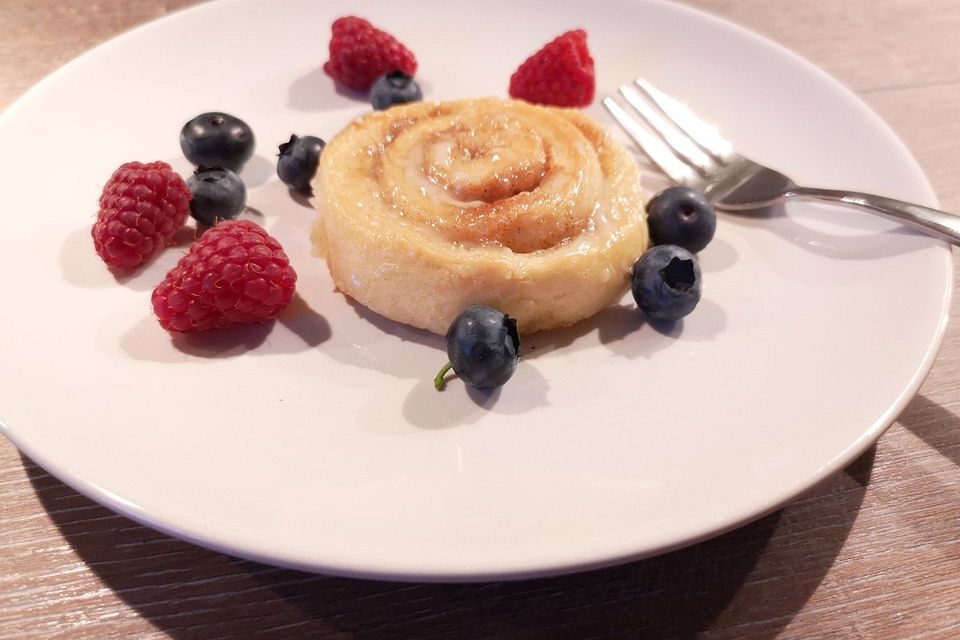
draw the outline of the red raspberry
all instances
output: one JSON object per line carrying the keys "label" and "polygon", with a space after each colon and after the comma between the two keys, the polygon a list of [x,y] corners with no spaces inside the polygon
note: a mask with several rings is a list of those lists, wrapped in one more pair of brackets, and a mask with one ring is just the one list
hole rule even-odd
{"label": "red raspberry", "polygon": [[152,294],[153,309],[162,327],[171,332],[197,331],[264,322],[277,316],[293,299],[297,276],[280,244],[258,225],[249,221],[226,221],[207,231],[169,273]]}
{"label": "red raspberry", "polygon": [[129,162],[119,167],[108,180],[99,199],[99,210],[96,222],[91,229],[96,251],[108,266],[116,268],[130,268],[138,266],[157,253],[170,242],[176,232],[184,223],[189,213],[191,193],[183,179],[166,162]]}
{"label": "red raspberry", "polygon": [[338,18],[332,25],[332,35],[329,45],[329,59],[323,66],[324,72],[338,82],[356,91],[368,91],[376,79],[389,72],[399,70],[412,77],[417,69],[417,62],[413,53],[391,35],[374,27],[366,20],[352,16]]}
{"label": "red raspberry", "polygon": [[511,97],[525,100],[534,103],[567,107],[585,107],[593,101],[595,92],[595,78],[594,63],[587,46],[585,30],[573,30],[560,35],[526,60],[511,77],[509,92]]}

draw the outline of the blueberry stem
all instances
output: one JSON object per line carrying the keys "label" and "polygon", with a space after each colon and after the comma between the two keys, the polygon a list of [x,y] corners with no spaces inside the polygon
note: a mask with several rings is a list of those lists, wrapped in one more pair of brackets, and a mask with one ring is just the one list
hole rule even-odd
{"label": "blueberry stem", "polygon": [[447,362],[440,370],[434,379],[434,384],[436,391],[442,391],[445,387],[444,375],[452,368],[452,362]]}

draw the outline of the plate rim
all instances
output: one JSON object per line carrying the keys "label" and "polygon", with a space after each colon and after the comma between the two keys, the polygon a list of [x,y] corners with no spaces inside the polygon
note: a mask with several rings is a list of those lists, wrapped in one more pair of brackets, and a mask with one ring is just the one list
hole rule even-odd
{"label": "plate rim", "polygon": [[[389,568],[356,562],[338,564],[335,556],[329,564],[302,561],[282,553],[268,553],[233,540],[226,540],[151,514],[148,510],[52,462],[40,451],[34,450],[25,435],[0,419],[0,433],[6,436],[24,456],[80,494],[138,523],[165,534],[211,550],[285,568],[347,577],[396,581],[455,583],[526,579],[562,575],[614,566],[654,556],[710,539],[761,518],[781,508],[812,487],[840,471],[873,446],[913,399],[933,367],[945,336],[953,296],[954,272],[951,246],[937,239],[934,243],[945,266],[946,280],[937,329],[922,359],[905,387],[882,415],[853,442],[809,476],[793,483],[779,495],[769,498],[761,508],[729,518],[685,537],[641,550],[610,552],[601,544],[581,551],[579,562],[561,559],[549,563],[537,562],[526,565],[513,561],[483,570],[472,568],[439,570],[402,568],[402,561]],[[923,204],[938,207],[939,203],[928,177],[908,147],[890,125],[851,89],[813,62],[762,34],[705,10],[668,0],[629,0],[635,4],[647,4],[692,15],[777,53],[845,96],[851,106],[855,105],[860,115],[882,130],[893,141],[926,192]],[[208,10],[221,2],[202,2],[181,8],[132,27],[85,51],[43,78],[15,99],[0,115],[0,126],[43,94],[49,85],[81,63],[170,19]]]}

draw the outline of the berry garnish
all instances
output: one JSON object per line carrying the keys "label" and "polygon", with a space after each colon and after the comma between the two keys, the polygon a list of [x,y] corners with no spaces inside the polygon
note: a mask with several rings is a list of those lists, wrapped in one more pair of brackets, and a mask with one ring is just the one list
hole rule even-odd
{"label": "berry garnish", "polygon": [[218,221],[232,219],[238,216],[246,204],[246,188],[244,182],[232,170],[220,167],[200,167],[187,181],[192,194],[190,209],[191,216],[200,222],[210,226],[216,225]]}
{"label": "berry garnish", "polygon": [[403,104],[422,100],[422,92],[417,82],[410,76],[400,71],[392,71],[380,77],[374,84],[371,90],[370,100],[374,109],[382,110],[397,104]]}
{"label": "berry garnish", "polygon": [[220,112],[208,112],[194,118],[185,124],[181,131],[180,142],[183,153],[192,164],[199,167],[223,167],[239,172],[245,163],[252,157],[255,145],[255,138],[252,130],[246,122],[234,116]]}
{"label": "berry garnish", "polygon": [[549,43],[522,63],[510,79],[509,95],[514,98],[521,99],[534,103],[567,107],[583,107],[592,103],[595,92],[595,79],[594,62],[588,50],[586,32],[581,29],[566,32]]}
{"label": "berry garnish", "polygon": [[338,18],[332,25],[332,35],[329,44],[329,59],[323,66],[324,72],[336,81],[353,90],[364,92],[369,90],[377,78],[391,71],[398,70],[410,76],[415,75],[417,63],[413,53],[391,35],[374,27],[367,21],[354,16]]}
{"label": "berry garnish", "polygon": [[651,319],[665,321],[673,321],[688,315],[700,301],[702,284],[701,271],[695,256],[684,248],[674,245],[658,245],[646,251],[634,265],[632,270],[631,287],[634,298],[639,308]]}
{"label": "berry garnish", "polygon": [[442,391],[444,384],[443,377],[450,368],[469,386],[479,389],[492,389],[502,385],[514,374],[520,355],[520,339],[517,329],[516,320],[488,306],[476,305],[467,309],[454,320],[446,335],[447,354],[450,361],[443,367],[434,380],[435,388]]}
{"label": "berry garnish", "polygon": [[277,316],[293,299],[297,276],[280,244],[258,225],[249,221],[226,221],[207,231],[190,249],[152,293],[152,303],[154,311],[163,329],[173,332],[201,331],[238,325],[261,323]]}
{"label": "berry garnish", "polygon": [[190,190],[181,177],[165,162],[132,162],[121,165],[109,178],[100,196],[97,220],[91,230],[96,251],[108,266],[116,268],[130,268],[138,266],[154,255],[170,242],[176,232],[184,223],[189,212]]}
{"label": "berry garnish", "polygon": [[648,225],[652,242],[657,245],[668,244],[678,245],[692,253],[697,253],[707,246],[714,236],[716,225],[716,215],[713,208],[702,193],[686,187],[670,187],[657,194],[647,203]]}
{"label": "berry garnish", "polygon": [[320,138],[313,136],[298,136],[293,134],[288,141],[279,145],[277,173],[281,180],[291,188],[302,191],[309,191],[311,182],[316,172],[321,154],[325,146],[325,142]]}

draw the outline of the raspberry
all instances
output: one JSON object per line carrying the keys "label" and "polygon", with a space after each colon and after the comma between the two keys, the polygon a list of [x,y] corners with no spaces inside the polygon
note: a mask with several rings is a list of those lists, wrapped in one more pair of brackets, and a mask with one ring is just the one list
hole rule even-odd
{"label": "raspberry", "polygon": [[293,299],[297,276],[280,244],[255,223],[248,221],[226,221],[207,231],[190,249],[152,293],[152,303],[154,311],[162,327],[171,332],[198,331],[264,322],[277,316]]}
{"label": "raspberry", "polygon": [[595,79],[594,62],[587,47],[587,33],[583,30],[573,30],[560,35],[526,60],[511,77],[509,91],[511,97],[534,103],[567,107],[581,107],[589,105],[593,100],[595,92]]}
{"label": "raspberry", "polygon": [[332,35],[329,45],[329,59],[323,66],[324,72],[338,82],[356,91],[368,91],[374,82],[381,76],[392,71],[401,71],[409,76],[414,76],[418,64],[413,53],[391,35],[372,26],[368,21],[352,16],[338,18],[332,25]]}
{"label": "raspberry", "polygon": [[130,162],[119,167],[108,180],[99,199],[99,210],[96,222],[91,229],[96,251],[108,266],[116,268],[130,268],[138,266],[157,253],[170,242],[176,232],[184,223],[190,211],[191,192],[182,178],[166,162]]}

